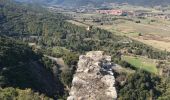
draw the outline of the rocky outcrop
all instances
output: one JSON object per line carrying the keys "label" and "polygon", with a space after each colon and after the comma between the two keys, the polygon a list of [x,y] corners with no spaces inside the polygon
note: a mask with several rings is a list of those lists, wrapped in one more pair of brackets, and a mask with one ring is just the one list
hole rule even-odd
{"label": "rocky outcrop", "polygon": [[70,96],[66,99],[69,100],[113,100],[117,98],[116,88],[114,87],[115,81],[114,74],[112,70],[113,65],[111,62],[111,56],[103,55],[105,54],[101,51],[92,51],[90,52],[89,52],[85,55],[81,55],[79,58],[78,67],[75,75],[74,76],[72,83],[72,87],[70,92]]}

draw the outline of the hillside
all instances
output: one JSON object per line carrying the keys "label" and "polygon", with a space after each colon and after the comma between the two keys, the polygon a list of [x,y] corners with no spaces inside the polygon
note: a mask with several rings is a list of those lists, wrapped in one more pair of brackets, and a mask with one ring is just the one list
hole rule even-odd
{"label": "hillside", "polygon": [[162,5],[166,5],[170,3],[170,1],[168,0],[35,0],[37,1],[31,0],[16,0],[18,1],[27,2],[31,3],[31,2],[33,3],[37,2],[35,3],[50,4],[58,4],[70,6],[76,6],[74,5],[80,6],[89,4],[98,5],[102,4],[103,3],[127,3],[135,5],[145,6],[149,6]]}
{"label": "hillside", "polygon": [[46,100],[54,100],[50,98],[45,96],[46,95],[41,94],[41,96],[38,92],[36,93],[30,89],[20,90],[22,89],[17,89],[9,87],[10,88],[1,89],[0,87],[0,99],[3,100],[14,100],[12,99],[19,100],[43,100],[41,99]]}
{"label": "hillside", "polygon": [[[41,10],[37,11],[30,8],[24,8],[21,4],[21,6],[16,5],[18,4],[10,4],[9,2],[5,1],[4,3],[0,2],[1,6],[2,5],[0,8],[1,22],[1,34],[3,34],[11,36],[30,36],[34,35],[39,37],[38,41],[34,39],[34,42],[37,42],[45,51],[47,48],[56,47],[54,46],[64,47],[72,51],[80,53],[88,51],[101,49],[102,50],[115,54],[122,48],[131,49],[133,54],[137,54],[149,57],[149,58],[160,59],[165,59],[168,53],[161,51],[155,49],[139,42],[130,40],[130,39],[126,37],[118,36],[110,32],[97,28],[92,29],[91,31],[87,31],[84,27],[80,27],[72,24],[65,21],[67,18],[60,14],[53,14],[45,10],[45,11]],[[123,42],[128,42],[127,44]],[[31,42],[33,41],[28,41]]]}
{"label": "hillside", "polygon": [[[13,2],[9,2],[9,0],[3,0],[0,3],[0,34],[6,36],[1,36],[0,41],[0,60],[0,73],[1,77],[0,82],[1,83],[0,87],[3,88],[11,87],[24,89],[28,88],[56,99],[63,95],[68,96],[67,91],[70,89],[73,76],[77,67],[78,55],[83,54],[86,52],[91,51],[101,50],[108,54],[112,56],[112,61],[116,63],[121,65],[126,70],[133,70],[133,73],[115,73],[116,79],[116,86],[118,95],[118,99],[129,99],[133,98],[145,100],[149,98],[157,99],[162,96],[166,97],[169,93],[166,87],[170,86],[170,85],[163,82],[163,78],[156,73],[148,72],[142,69],[137,68],[122,59],[121,60],[122,55],[127,54],[137,56],[141,56],[152,59],[163,60],[169,60],[170,53],[165,51],[161,51],[156,49],[137,41],[129,39],[128,37],[115,35],[115,34],[99,28],[93,28],[88,31],[85,27],[81,27],[71,24],[65,20],[69,19],[61,14],[54,14],[42,8],[36,9],[38,7],[27,6]],[[48,57],[58,58],[62,58],[67,66],[64,71],[57,68],[61,67],[53,61],[49,60]],[[26,44],[34,42],[36,44],[30,49]],[[42,55],[48,55],[45,59]],[[65,94],[62,92],[67,92]],[[51,73],[53,72],[57,74]]]}
{"label": "hillside", "polygon": [[46,10],[42,8],[38,8],[37,6],[33,5],[34,6],[30,5],[19,4],[17,3],[11,2],[11,0],[2,0],[0,3],[0,18],[1,18],[0,22],[1,24],[0,28],[1,28],[0,32],[4,34],[13,35],[18,35],[18,34],[22,35],[26,35],[30,34],[32,35],[39,34],[39,35],[43,34],[42,31],[43,29],[45,32],[45,28],[47,28],[45,25],[45,23],[51,23],[45,19],[50,19],[52,18],[57,23],[65,23],[61,21],[64,19],[64,16],[59,15],[61,14],[54,15],[56,16],[51,16],[51,14]]}
{"label": "hillside", "polygon": [[54,95],[61,95],[63,92],[62,84],[60,82],[56,77],[54,80],[54,77],[50,71],[44,66],[44,62],[40,59],[42,59],[41,56],[42,55],[36,54],[26,45],[18,41],[2,36],[0,38],[0,87],[6,88],[4,87],[14,87],[22,89],[30,88],[35,91],[45,94],[49,96],[54,97]]}

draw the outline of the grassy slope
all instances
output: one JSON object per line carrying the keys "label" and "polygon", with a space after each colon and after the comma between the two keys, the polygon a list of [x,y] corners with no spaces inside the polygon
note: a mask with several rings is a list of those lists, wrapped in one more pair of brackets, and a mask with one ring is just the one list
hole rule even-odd
{"label": "grassy slope", "polygon": [[154,63],[154,60],[146,58],[139,57],[127,56],[123,56],[123,60],[124,60],[128,62],[137,68],[140,68],[146,71],[154,73],[157,73],[156,63]]}

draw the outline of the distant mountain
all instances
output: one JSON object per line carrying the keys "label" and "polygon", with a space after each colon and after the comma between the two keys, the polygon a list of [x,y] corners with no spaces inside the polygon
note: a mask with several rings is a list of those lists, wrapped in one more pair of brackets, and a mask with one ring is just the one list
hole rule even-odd
{"label": "distant mountain", "polygon": [[114,1],[120,3],[127,3],[135,5],[149,6],[161,5],[165,5],[170,4],[170,0],[107,0],[110,1]]}
{"label": "distant mountain", "polygon": [[92,2],[95,0],[16,0],[14,1],[23,2],[34,3],[47,4],[56,4],[68,6],[76,6],[74,5],[78,6],[81,6],[86,5],[90,3],[92,3],[93,4],[97,2]]}
{"label": "distant mountain", "polygon": [[35,3],[50,4],[60,4],[69,6],[73,6],[78,5],[76,6],[81,6],[89,4],[99,5],[106,2],[107,3],[115,3],[113,2],[120,3],[127,3],[135,5],[150,6],[161,5],[165,5],[170,4],[170,0],[17,0],[15,1],[26,2],[32,3],[31,2]]}

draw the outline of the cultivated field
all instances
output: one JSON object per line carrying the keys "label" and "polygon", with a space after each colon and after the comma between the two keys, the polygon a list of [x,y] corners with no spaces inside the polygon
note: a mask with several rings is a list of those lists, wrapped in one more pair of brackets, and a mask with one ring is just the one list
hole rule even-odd
{"label": "cultivated field", "polygon": [[[76,17],[75,18],[78,21],[69,20],[69,22],[80,26],[87,27],[88,25],[92,25],[99,28],[104,29],[119,35],[125,35],[131,38],[149,45],[153,47],[161,50],[165,50],[170,51],[170,21],[166,20],[151,18],[145,19],[141,19],[137,18],[131,19],[127,17],[113,16],[107,15],[109,16],[103,15],[104,16],[97,14],[80,14]],[[95,22],[91,19],[101,19],[105,21],[98,22]],[[84,21],[81,19],[85,18],[88,19]],[[109,19],[109,21],[107,21],[104,19]],[[138,23],[135,21],[140,21],[140,23]],[[102,25],[100,24],[103,23]]]}

